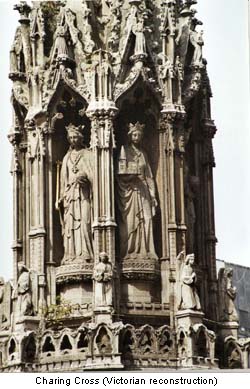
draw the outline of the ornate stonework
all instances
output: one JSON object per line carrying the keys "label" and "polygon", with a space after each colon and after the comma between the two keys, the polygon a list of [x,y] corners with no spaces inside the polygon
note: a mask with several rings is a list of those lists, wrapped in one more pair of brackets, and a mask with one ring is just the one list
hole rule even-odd
{"label": "ornate stonework", "polygon": [[10,53],[10,78],[13,82],[12,98],[13,122],[9,137],[13,150],[12,170],[14,194],[14,278],[12,284],[0,278],[0,371],[80,371],[84,369],[109,369],[157,367],[173,368],[214,367],[243,367],[248,344],[237,341],[238,324],[234,304],[235,292],[230,271],[221,273],[218,281],[216,273],[213,179],[214,159],[212,141],[216,131],[210,112],[211,89],[202,50],[205,40],[193,7],[197,0],[76,0],[33,2],[32,8],[24,2],[14,6],[21,16]]}

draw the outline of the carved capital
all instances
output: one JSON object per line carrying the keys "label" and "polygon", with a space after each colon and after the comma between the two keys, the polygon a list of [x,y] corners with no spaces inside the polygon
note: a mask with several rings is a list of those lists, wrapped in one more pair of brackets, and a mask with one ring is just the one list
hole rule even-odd
{"label": "carved capital", "polygon": [[135,260],[123,260],[121,267],[121,270],[123,278],[127,279],[144,280],[155,280],[159,279],[160,275],[160,268],[159,261],[154,259],[149,259],[145,260],[139,259],[138,260],[134,259]]}
{"label": "carved capital", "polygon": [[29,24],[30,22],[29,15],[31,11],[31,7],[25,2],[27,1],[22,1],[18,4],[14,5],[13,9],[18,11],[20,15],[20,17],[19,22],[22,24]]}
{"label": "carved capital", "polygon": [[217,131],[217,129],[215,125],[213,120],[209,119],[204,119],[202,122],[203,128],[203,132],[205,137],[209,139],[213,139]]}
{"label": "carved capital", "polygon": [[84,262],[82,263],[74,263],[67,265],[63,265],[57,268],[56,269],[56,282],[59,286],[59,284],[64,284],[79,283],[83,281],[84,280],[92,280],[93,268],[94,267],[93,263]]}
{"label": "carved capital", "polygon": [[116,147],[114,135],[113,120],[117,112],[116,108],[111,108],[109,109],[105,109],[89,110],[86,112],[87,116],[91,119],[91,148],[108,148],[110,147],[115,148]]}

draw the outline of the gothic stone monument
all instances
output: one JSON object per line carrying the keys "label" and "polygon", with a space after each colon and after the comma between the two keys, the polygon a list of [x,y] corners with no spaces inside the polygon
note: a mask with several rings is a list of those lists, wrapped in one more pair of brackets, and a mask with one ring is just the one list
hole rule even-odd
{"label": "gothic stone monument", "polygon": [[193,6],[197,0],[69,0],[65,1],[34,1],[31,9],[23,0],[14,7],[20,17],[10,54],[10,78],[12,82],[13,125],[8,136],[13,148],[12,168],[14,201],[13,283],[0,279],[0,370],[5,372],[20,371],[80,371],[85,369],[182,368],[243,367],[248,346],[237,340],[238,319],[234,306],[235,290],[231,283],[231,272],[222,272],[218,281],[216,272],[213,179],[214,160],[212,142],[216,129],[210,114],[211,89],[202,52],[203,34]]}

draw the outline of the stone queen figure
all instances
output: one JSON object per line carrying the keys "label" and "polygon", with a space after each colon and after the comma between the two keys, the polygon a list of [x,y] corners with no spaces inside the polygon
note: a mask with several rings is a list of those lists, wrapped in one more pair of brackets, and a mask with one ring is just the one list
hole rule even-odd
{"label": "stone queen figure", "polygon": [[95,281],[95,308],[102,307],[112,307],[113,297],[113,269],[112,265],[109,261],[108,255],[103,251],[99,256],[99,262],[96,266],[94,271],[93,278]]}
{"label": "stone queen figure", "polygon": [[130,125],[128,135],[130,139],[130,145],[122,146],[119,160],[118,183],[118,206],[120,213],[119,227],[120,239],[120,248],[121,258],[126,259],[132,259],[136,258],[147,259],[147,258],[154,259],[158,258],[155,252],[153,233],[153,219],[157,205],[155,184],[152,173],[146,153],[140,146],[145,125],[138,122]]}
{"label": "stone queen figure", "polygon": [[229,267],[230,268],[221,268],[219,272],[218,278],[220,309],[220,320],[228,322],[238,322],[239,320],[238,314],[235,305],[235,300],[237,293],[236,287],[234,287],[232,283],[233,279],[233,269]]}
{"label": "stone queen figure", "polygon": [[[194,254],[188,254],[185,259],[181,272],[181,298],[179,306],[180,310],[190,309],[200,311],[201,309],[200,299],[199,298],[196,287],[197,277],[193,267],[195,258]],[[177,259],[184,257],[184,253],[182,252],[178,255]]]}
{"label": "stone queen figure", "polygon": [[69,150],[63,159],[61,172],[60,197],[58,204],[61,220],[64,243],[64,255],[62,264],[77,262],[90,261],[93,257],[93,253],[91,231],[91,222],[92,178],[92,171],[90,151],[83,147],[83,135],[80,127],[76,127],[71,123],[67,128],[68,135],[67,137],[70,144]]}

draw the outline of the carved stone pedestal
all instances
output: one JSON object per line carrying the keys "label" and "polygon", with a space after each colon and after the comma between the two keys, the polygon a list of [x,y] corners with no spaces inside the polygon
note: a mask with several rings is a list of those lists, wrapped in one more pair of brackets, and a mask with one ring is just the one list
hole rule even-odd
{"label": "carved stone pedestal", "polygon": [[176,316],[177,324],[178,359],[178,366],[180,367],[196,369],[197,367],[205,369],[216,368],[217,366],[217,360],[215,360],[215,335],[213,331],[209,331],[204,324],[201,323],[205,313],[198,311],[189,310],[178,311]]}
{"label": "carved stone pedestal", "polygon": [[73,304],[88,304],[92,303],[92,279],[93,263],[74,263],[67,265],[62,265],[56,269],[56,281],[57,289],[59,293],[61,299],[65,301],[69,301]]}
{"label": "carved stone pedestal", "polygon": [[229,336],[231,336],[237,339],[238,335],[239,323],[235,321],[233,322],[222,322],[220,325],[220,333],[223,338],[225,338]]}
{"label": "carved stone pedestal", "polygon": [[133,260],[123,260],[122,265],[122,281],[121,279],[122,300],[127,302],[136,303],[138,302],[149,303],[155,302],[159,300],[159,297],[156,292],[157,291],[156,284],[160,279],[160,269],[158,260],[154,259],[137,260]]}
{"label": "carved stone pedestal", "polygon": [[26,316],[24,317],[20,317],[16,322],[14,326],[14,334],[15,332],[19,333],[29,331],[36,331],[38,328],[40,321],[41,318],[39,317],[30,316]]}
{"label": "carved stone pedestal", "polygon": [[188,328],[196,324],[202,323],[203,317],[205,316],[203,312],[199,311],[195,311],[190,309],[185,309],[187,310],[182,310],[178,311],[176,315],[177,325],[179,328],[180,326],[183,327]]}
{"label": "carved stone pedestal", "polygon": [[99,307],[94,310],[94,320],[96,324],[103,323],[110,324],[114,321],[112,320],[113,308],[111,307]]}

